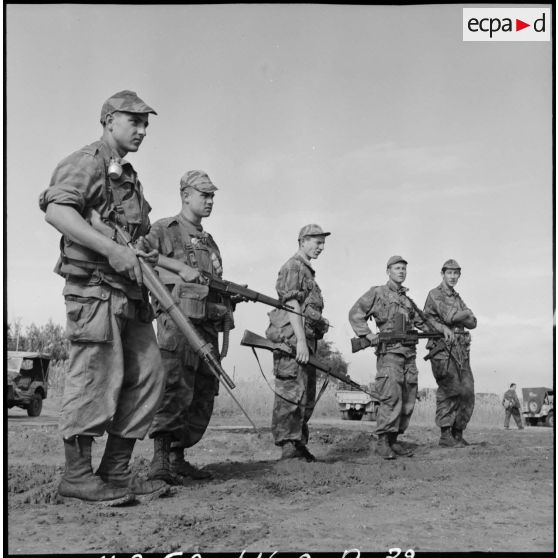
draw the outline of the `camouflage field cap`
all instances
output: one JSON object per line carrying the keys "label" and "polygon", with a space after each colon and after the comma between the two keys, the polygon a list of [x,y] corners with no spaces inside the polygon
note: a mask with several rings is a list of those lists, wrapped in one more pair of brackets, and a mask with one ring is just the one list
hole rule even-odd
{"label": "camouflage field cap", "polygon": [[300,231],[298,237],[298,241],[304,237],[315,236],[327,236],[331,234],[330,232],[324,232],[320,226],[316,224],[309,224],[303,227],[302,227]]}
{"label": "camouflage field cap", "polygon": [[218,188],[213,184],[208,175],[208,174],[200,170],[192,170],[185,173],[180,180],[180,189],[181,193],[186,187],[192,187],[200,192],[207,193],[215,192]]}
{"label": "camouflage field cap", "polygon": [[396,255],[395,255],[391,257],[390,257],[387,263],[387,268],[397,263],[402,263],[406,264],[408,263],[405,259],[400,256]]}
{"label": "camouflage field cap", "polygon": [[100,120],[102,124],[105,122],[106,116],[118,111],[133,113],[152,113],[157,115],[156,111],[145,103],[142,99],[140,99],[134,91],[127,90],[123,90],[111,96],[102,106]]}
{"label": "camouflage field cap", "polygon": [[456,260],[452,259],[448,259],[443,265],[442,268],[442,272],[444,272],[449,269],[451,269],[461,271],[461,268]]}

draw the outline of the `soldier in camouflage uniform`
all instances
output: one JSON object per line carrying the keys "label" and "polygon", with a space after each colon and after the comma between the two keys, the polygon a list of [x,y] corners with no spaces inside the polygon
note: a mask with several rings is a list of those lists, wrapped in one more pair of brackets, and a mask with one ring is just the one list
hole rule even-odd
{"label": "soldier in camouflage uniform", "polygon": [[367,323],[372,316],[380,333],[393,331],[397,314],[404,314],[407,323],[420,329],[426,329],[427,325],[449,336],[450,332],[446,327],[436,323],[425,322],[421,316],[421,312],[405,293],[409,290],[401,285],[405,280],[407,263],[401,256],[392,256],[387,263],[387,272],[389,279],[386,285],[372,287],[356,301],[349,313],[349,321],[356,335],[367,338],[376,348],[377,362],[377,372],[375,380],[375,387],[379,395],[380,404],[377,416],[377,429],[378,441],[375,452],[385,459],[394,459],[396,455],[411,456],[412,452],[397,441],[398,435],[404,433],[410,421],[416,400],[418,385],[418,370],[416,366],[416,341],[385,343],[378,345],[378,336],[372,333]]}
{"label": "soldier in camouflage uniform", "polygon": [[[176,302],[193,323],[199,335],[213,346],[214,354],[218,358],[218,332],[232,328],[232,307],[230,302],[211,292],[203,283],[203,275],[222,277],[222,261],[219,249],[210,234],[203,230],[202,219],[211,215],[216,188],[206,173],[201,171],[188,171],[180,180],[182,211],[176,216],[162,219],[154,223],[146,241],[160,252],[159,266],[175,273],[171,274],[160,273],[160,278],[171,291]],[[170,484],[181,484],[184,478],[202,479],[211,478],[210,472],[196,467],[184,459],[184,451],[200,441],[210,421],[219,383],[206,364],[188,344],[173,322],[156,304],[158,341],[167,378],[164,399],[154,418],[148,435],[154,439],[154,454],[149,474],[150,478],[163,480]]]}
{"label": "soldier in camouflage uniform", "polygon": [[316,368],[307,364],[309,356],[316,352],[318,340],[327,332],[329,325],[327,321],[322,315],[324,305],[321,291],[315,280],[315,272],[311,265],[311,259],[316,259],[324,249],[325,238],[332,233],[324,232],[317,224],[309,224],[301,229],[298,237],[299,249],[280,269],[276,285],[279,301],[290,306],[296,311],[305,315],[304,317],[281,309],[276,309],[269,313],[270,323],[265,335],[274,342],[285,342],[296,348],[296,358],[282,353],[274,353],[275,396],[272,420],[272,433],[276,444],[282,448],[282,459],[303,459],[309,462],[316,460],[307,447],[309,436],[308,422],[314,409],[316,393]]}
{"label": "soldier in camouflage uniform", "polygon": [[[136,499],[148,499],[169,492],[164,482],[142,480],[131,475],[129,463],[136,440],[144,438],[163,393],[164,379],[161,373],[161,361],[152,324],[153,315],[145,289],[141,287],[142,277],[136,253],[156,262],[157,252],[136,252],[119,244],[92,226],[91,210],[95,209],[104,221],[116,221],[138,240],[149,231],[149,208],[135,170],[123,157],[129,152],[137,151],[146,134],[149,113],[157,114],[132,91],[121,91],[108,99],[101,109],[102,138],[67,157],[56,167],[49,186],[40,196],[39,205],[46,214],[46,221],[62,233],[60,258],[54,271],[66,279],[64,290],[67,316],[66,334],[70,343],[69,362],[60,417],[60,431],[63,436],[66,466],[58,491],[59,496],[107,505],[118,505]],[[104,454],[96,474],[91,470],[91,448],[94,437],[102,436],[107,430],[108,436]]]}
{"label": "soldier in camouflage uniform", "polygon": [[463,437],[463,433],[472,415],[475,401],[474,382],[469,360],[470,346],[470,334],[465,329],[474,329],[478,322],[472,312],[465,304],[454,288],[461,276],[461,268],[455,260],[451,259],[444,263],[441,271],[442,283],[437,287],[429,292],[424,309],[424,314],[446,325],[456,334],[452,343],[445,340],[429,340],[426,348],[430,350],[429,354],[434,377],[438,385],[436,400],[436,424],[441,430],[439,445],[443,447],[463,447],[469,444]]}

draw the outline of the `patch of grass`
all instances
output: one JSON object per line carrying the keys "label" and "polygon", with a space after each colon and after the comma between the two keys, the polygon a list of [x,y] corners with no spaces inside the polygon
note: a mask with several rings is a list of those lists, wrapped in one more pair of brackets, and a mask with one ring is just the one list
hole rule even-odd
{"label": "patch of grass", "polygon": [[[504,411],[500,401],[500,397],[495,394],[476,394],[474,410],[469,425],[472,426],[488,428],[493,427],[503,427]],[[434,392],[424,399],[416,402],[415,408],[410,424],[434,426],[435,424],[436,401]]]}
{"label": "patch of grass", "polygon": [[[235,380],[236,386],[233,393],[237,399],[251,417],[260,418],[271,417],[275,395],[272,390],[261,377],[249,380],[243,379]],[[313,417],[338,417],[338,406],[335,397],[336,387],[330,384],[323,393],[314,411]],[[214,415],[218,417],[238,417],[243,416],[237,405],[230,396],[224,387],[220,386],[219,395],[215,400]],[[274,380],[272,376],[268,378],[270,384],[274,389]],[[317,389],[321,388],[321,380]]]}

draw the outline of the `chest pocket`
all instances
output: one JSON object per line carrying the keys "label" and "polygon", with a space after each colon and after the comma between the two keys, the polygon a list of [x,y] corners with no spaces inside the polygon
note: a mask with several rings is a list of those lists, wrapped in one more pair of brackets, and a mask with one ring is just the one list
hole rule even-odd
{"label": "chest pocket", "polygon": [[144,200],[141,183],[132,175],[129,173],[123,173],[121,177],[117,179],[109,179],[114,208],[121,222],[126,225],[130,233],[134,239],[146,234],[149,230],[149,220],[148,215],[151,209],[148,203]]}
{"label": "chest pocket", "polygon": [[375,306],[373,310],[372,315],[377,323],[379,327],[390,321],[396,313],[398,308],[395,304],[391,303],[389,299],[381,299]]}

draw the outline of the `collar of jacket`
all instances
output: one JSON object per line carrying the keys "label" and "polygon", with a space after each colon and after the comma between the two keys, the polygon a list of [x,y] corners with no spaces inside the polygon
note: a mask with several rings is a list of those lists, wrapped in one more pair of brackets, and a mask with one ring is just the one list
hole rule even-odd
{"label": "collar of jacket", "polygon": [[297,252],[293,257],[302,263],[310,270],[313,275],[315,274],[315,270],[312,267],[310,261],[307,260]]}
{"label": "collar of jacket", "polygon": [[401,294],[404,295],[409,289],[401,285],[397,285],[392,279],[389,279],[386,284],[389,289],[397,293],[397,294]]}
{"label": "collar of jacket", "polygon": [[99,150],[102,154],[107,166],[107,168],[110,163],[110,159],[112,158],[119,162],[121,166],[132,166],[131,163],[124,158],[120,158],[119,154],[111,148],[111,147],[102,137],[99,141]]}
{"label": "collar of jacket", "polygon": [[459,296],[457,292],[454,288],[448,287],[443,281],[439,286],[439,288],[442,292],[448,296]]}
{"label": "collar of jacket", "polygon": [[188,224],[196,228],[199,234],[202,236],[206,235],[201,224],[197,225],[187,219],[180,213],[172,218],[166,223],[167,228],[174,224],[180,225],[181,223],[185,225]]}

